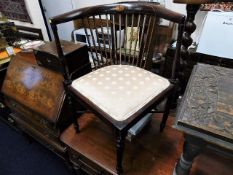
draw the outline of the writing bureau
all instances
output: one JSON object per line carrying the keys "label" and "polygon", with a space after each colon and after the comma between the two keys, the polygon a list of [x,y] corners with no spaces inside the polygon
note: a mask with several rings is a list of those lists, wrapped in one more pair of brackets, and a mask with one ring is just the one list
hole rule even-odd
{"label": "writing bureau", "polygon": [[[34,53],[19,53],[12,58],[8,67],[1,91],[4,96],[4,104],[12,111],[7,119],[13,125],[22,130],[33,138],[37,140],[64,159],[66,158],[66,148],[59,139],[60,133],[73,122],[73,111],[67,106],[68,100],[64,90],[63,83],[64,79],[61,73],[39,66],[36,61]],[[82,69],[77,68],[76,75],[81,76],[91,69],[87,66],[90,66],[88,58],[87,50],[83,49],[82,57],[77,56],[76,59],[80,59],[80,63],[87,63],[82,65]],[[85,48],[85,46],[81,46],[81,48]]]}
{"label": "writing bureau", "polygon": [[[21,53],[12,58],[10,63],[8,67],[7,73],[3,84],[2,91],[4,95],[4,102],[7,107],[11,109],[12,113],[9,114],[11,123],[25,132],[51,149],[55,150],[62,157],[65,150],[65,147],[60,143],[58,138],[59,134],[59,129],[55,125],[59,120],[59,113],[61,113],[56,111],[63,106],[63,102],[65,98],[65,96],[62,83],[63,79],[62,75],[56,73],[45,69],[40,67],[35,64],[35,58],[33,54],[29,53],[25,54]],[[58,143],[55,148],[47,143],[51,139]],[[53,82],[51,85],[50,81]],[[56,97],[58,94],[58,98]],[[25,59],[30,58],[27,60]]]}

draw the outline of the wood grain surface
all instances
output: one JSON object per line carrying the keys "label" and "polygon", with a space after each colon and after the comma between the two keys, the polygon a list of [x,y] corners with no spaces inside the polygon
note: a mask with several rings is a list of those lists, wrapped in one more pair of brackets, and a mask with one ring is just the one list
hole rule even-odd
{"label": "wood grain surface", "polygon": [[[159,126],[161,118],[161,114],[155,114],[158,115],[153,117],[151,122],[136,139],[132,142],[127,141],[123,164],[125,171],[125,175],[171,175],[174,167],[182,152],[183,142],[184,141],[183,136],[180,132],[172,128],[175,117],[171,117],[168,119],[167,126],[162,134],[159,131]],[[71,147],[72,151],[71,159],[75,163],[85,162],[93,169],[97,169],[105,174],[116,174],[115,169],[116,160],[115,159],[115,145],[112,130],[92,114],[86,114],[79,119],[81,130],[79,134],[76,133],[72,125],[61,135],[61,140]],[[232,162],[233,164],[233,159],[220,156],[214,152],[210,151],[204,151],[204,153],[199,156],[193,165],[191,175],[217,175],[222,174],[227,175],[231,175],[233,171]]]}
{"label": "wood grain surface", "polygon": [[178,125],[184,125],[188,128],[194,128],[194,130],[198,130],[201,132],[206,133],[215,137],[226,141],[232,144],[233,142],[233,108],[232,104],[233,100],[233,69],[225,68],[217,66],[213,66],[205,64],[198,64],[194,69],[189,81],[182,103],[177,116],[178,121]]}
{"label": "wood grain surface", "polygon": [[21,55],[16,55],[18,56],[13,57],[8,68],[4,83],[3,82],[2,92],[8,97],[23,105],[27,108],[38,113],[39,114],[45,117],[50,121],[55,122],[60,112],[60,102],[64,101],[65,95],[63,84],[63,76],[60,74],[38,66],[39,65],[32,64],[25,59],[27,58],[20,59]]}

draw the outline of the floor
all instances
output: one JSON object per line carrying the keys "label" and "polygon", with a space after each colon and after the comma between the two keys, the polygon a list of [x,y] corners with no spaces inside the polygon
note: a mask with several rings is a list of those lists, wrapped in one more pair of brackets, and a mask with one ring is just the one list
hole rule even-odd
{"label": "floor", "polygon": [[0,175],[58,175],[70,175],[71,173],[65,165],[62,159],[58,158],[55,154],[48,150],[43,146],[35,141],[30,142],[25,136],[15,130],[4,123],[0,119]]}
{"label": "floor", "polygon": [[[15,131],[0,120],[0,175],[37,175],[41,174],[46,175],[46,174],[51,175],[55,174],[58,175],[66,175],[71,174],[64,164],[62,160],[38,143],[36,142],[29,143],[25,137],[21,134]],[[149,150],[153,149],[154,164],[153,169],[153,173],[147,173],[153,175],[171,175],[175,164],[179,158],[182,151],[183,139],[183,134],[172,128],[174,117],[170,117],[166,128],[165,129],[164,133],[160,134],[155,128],[153,137],[156,141],[155,144],[144,146]],[[226,157],[221,155],[215,151],[205,150],[201,155],[197,157],[193,165],[191,175],[233,175],[233,158]],[[153,124],[158,128],[161,117],[157,117],[153,120]],[[146,137],[141,140],[142,145],[147,140],[152,138]],[[143,132],[147,132],[146,130]]]}
{"label": "floor", "polygon": [[[161,119],[161,115],[153,117],[150,123],[134,141],[132,142],[127,141],[126,143],[123,163],[125,175],[171,175],[173,171],[174,167],[182,152],[183,142],[183,134],[176,130],[172,127],[175,118],[170,116],[163,134],[159,132],[159,126]],[[78,135],[72,126],[71,126],[62,134],[61,139],[74,150],[76,150],[87,158],[96,162],[99,166],[104,167],[112,174],[116,173],[115,168],[116,163],[115,154],[115,144],[112,131],[101,121],[93,115],[89,114],[84,116],[80,117],[79,122],[81,131]],[[233,156],[231,158],[219,155],[216,151],[205,150],[194,162],[191,175],[233,175]]]}

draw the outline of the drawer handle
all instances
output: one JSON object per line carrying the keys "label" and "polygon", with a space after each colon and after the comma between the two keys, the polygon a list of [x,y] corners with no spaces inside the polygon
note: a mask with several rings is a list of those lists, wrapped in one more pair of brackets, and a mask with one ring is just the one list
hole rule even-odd
{"label": "drawer handle", "polygon": [[72,158],[79,160],[77,161],[81,160],[81,156],[79,155],[73,155],[72,153]]}
{"label": "drawer handle", "polygon": [[5,105],[4,104],[0,102],[0,108],[5,108]]}
{"label": "drawer handle", "polygon": [[12,103],[12,105],[13,107],[17,107],[17,104],[16,103]]}
{"label": "drawer handle", "polygon": [[8,123],[12,123],[11,124],[15,122],[12,118],[8,117],[7,120],[10,122]]}

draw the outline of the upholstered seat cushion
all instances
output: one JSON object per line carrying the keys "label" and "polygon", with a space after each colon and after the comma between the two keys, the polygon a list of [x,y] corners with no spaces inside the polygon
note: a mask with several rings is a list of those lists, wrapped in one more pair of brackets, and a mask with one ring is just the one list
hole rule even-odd
{"label": "upholstered seat cushion", "polygon": [[71,86],[83,96],[89,100],[114,119],[118,121],[123,121],[131,116],[150,101],[167,88],[170,84],[168,80],[162,77],[140,68],[134,66],[124,65],[110,65],[112,66],[107,66],[94,71],[78,79],[74,80]]}

